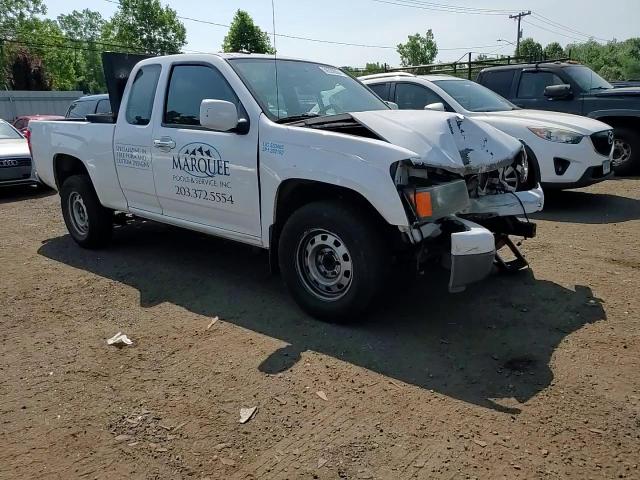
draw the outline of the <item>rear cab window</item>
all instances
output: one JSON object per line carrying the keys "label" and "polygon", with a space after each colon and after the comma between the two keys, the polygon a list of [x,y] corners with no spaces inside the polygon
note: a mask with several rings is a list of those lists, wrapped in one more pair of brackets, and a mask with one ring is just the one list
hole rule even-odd
{"label": "rear cab window", "polygon": [[521,75],[517,93],[517,97],[523,99],[544,98],[544,91],[547,86],[557,85],[561,85],[565,83],[559,76],[549,71],[541,71],[523,71]]}
{"label": "rear cab window", "polygon": [[128,124],[144,126],[149,124],[151,117],[158,82],[161,71],[161,66],[156,64],[145,65],[139,69],[133,81],[127,102],[126,109],[126,120]]}
{"label": "rear cab window", "polygon": [[481,84],[508,99],[511,95],[511,89],[513,80],[516,70],[511,69],[509,70],[502,70],[488,71],[483,73],[481,79]]}

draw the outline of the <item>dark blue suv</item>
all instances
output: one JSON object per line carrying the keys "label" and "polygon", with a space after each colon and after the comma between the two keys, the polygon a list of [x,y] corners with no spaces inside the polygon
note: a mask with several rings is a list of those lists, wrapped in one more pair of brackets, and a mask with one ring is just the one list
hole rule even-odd
{"label": "dark blue suv", "polygon": [[612,163],[617,174],[626,175],[640,172],[640,87],[615,88],[590,68],[574,62],[552,62],[548,63],[508,65],[483,69],[477,78],[477,82],[501,95],[520,107],[533,109],[557,111],[588,116],[604,122],[613,127],[615,136]]}

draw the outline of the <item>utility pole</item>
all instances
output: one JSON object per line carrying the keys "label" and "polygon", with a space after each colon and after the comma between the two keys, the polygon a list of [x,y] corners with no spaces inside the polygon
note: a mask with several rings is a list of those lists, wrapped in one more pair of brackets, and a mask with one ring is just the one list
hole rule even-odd
{"label": "utility pole", "polygon": [[531,11],[526,11],[528,12],[521,12],[518,14],[509,16],[510,19],[517,19],[517,33],[516,52],[516,56],[519,56],[519,50],[520,42],[522,34],[521,25],[521,19],[526,16],[531,15]]}

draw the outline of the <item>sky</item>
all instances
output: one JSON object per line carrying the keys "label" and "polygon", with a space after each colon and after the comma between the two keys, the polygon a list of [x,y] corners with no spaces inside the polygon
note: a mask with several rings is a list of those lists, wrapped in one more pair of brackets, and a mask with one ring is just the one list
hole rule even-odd
{"label": "sky", "polygon": [[[506,42],[515,42],[517,29],[515,20],[509,19],[509,12],[530,11],[536,14],[523,18],[523,39],[530,36],[544,45],[555,40],[562,45],[588,39],[588,34],[601,41],[612,39],[622,40],[640,35],[640,0],[617,0],[608,5],[599,0],[475,0],[274,0],[276,34],[364,45],[360,46],[339,45],[279,37],[275,37],[278,54],[319,61],[335,65],[362,67],[368,62],[380,62],[395,66],[400,64],[395,47],[398,43],[406,41],[408,35],[432,29],[439,48],[438,61],[454,61],[470,51],[476,53],[513,54],[514,46]],[[161,0],[162,5],[170,5],[180,16],[229,25],[237,8],[248,11],[257,25],[267,32],[273,32],[271,0]],[[226,28],[183,19],[187,32],[185,51],[220,52]],[[45,0],[49,17],[54,18],[59,14],[87,8],[98,11],[108,19],[118,6],[106,0]],[[433,10],[433,4],[490,10],[489,14],[453,13]],[[423,8],[401,6],[399,2],[414,4]]]}

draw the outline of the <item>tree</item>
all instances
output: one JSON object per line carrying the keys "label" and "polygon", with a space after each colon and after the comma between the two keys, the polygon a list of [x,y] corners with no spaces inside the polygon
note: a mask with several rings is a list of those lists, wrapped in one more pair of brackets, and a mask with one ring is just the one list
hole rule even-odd
{"label": "tree", "polygon": [[437,44],[434,38],[433,32],[430,28],[424,37],[418,33],[414,35],[409,35],[406,43],[397,45],[397,51],[400,56],[402,66],[418,65],[429,64],[433,62],[437,55],[438,51]]}
{"label": "tree", "polygon": [[103,72],[100,51],[107,49],[115,49],[103,46],[100,42],[105,21],[99,12],[86,9],[79,11],[75,10],[70,13],[58,16],[57,21],[63,34],[69,38],[69,42],[77,49],[74,58],[74,66],[78,74],[76,84],[76,88],[86,92],[93,93],[105,91],[106,86]]}
{"label": "tree", "polygon": [[47,10],[43,0],[0,0],[0,26],[4,31],[15,28],[16,25],[24,20],[40,14],[45,15]]}
{"label": "tree", "polygon": [[33,55],[28,49],[20,47],[15,50],[9,63],[9,85],[12,90],[50,90],[51,86],[45,74],[41,58]]}
{"label": "tree", "polygon": [[521,41],[519,49],[515,55],[528,57],[534,60],[542,59],[543,49],[542,45],[534,40],[533,38],[526,38]]}
{"label": "tree", "polygon": [[566,55],[561,45],[557,42],[552,42],[547,45],[544,49],[544,54],[547,59],[557,59],[562,58]]}
{"label": "tree", "polygon": [[228,34],[224,37],[222,48],[224,52],[270,53],[271,54],[275,53],[270,41],[268,34],[255,25],[250,15],[245,11],[241,10],[237,10],[232,22]]}
{"label": "tree", "polygon": [[110,21],[106,23],[103,31],[106,38],[116,43],[121,44],[134,50],[157,54],[178,54],[186,42],[186,30],[183,24],[177,17],[177,12],[169,7],[162,7],[160,0],[120,0],[118,9]]}

